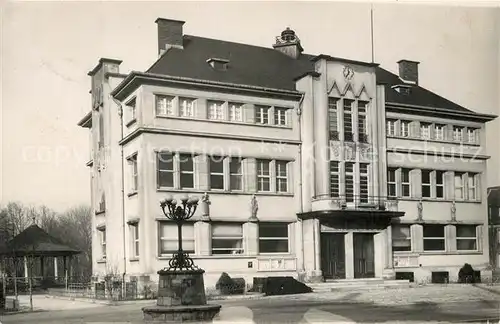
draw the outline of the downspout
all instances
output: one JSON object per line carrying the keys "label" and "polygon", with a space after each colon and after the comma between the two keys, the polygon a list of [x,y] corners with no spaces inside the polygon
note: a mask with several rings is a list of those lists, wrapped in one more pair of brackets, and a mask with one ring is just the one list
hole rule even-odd
{"label": "downspout", "polygon": [[[303,174],[302,167],[302,145],[301,126],[302,104],[305,97],[305,93],[302,93],[299,103],[297,112],[298,118],[299,143],[299,147],[298,151],[299,155],[299,188],[300,210],[301,214],[304,212],[303,205],[303,194],[302,189],[303,191],[302,172]],[[302,219],[298,218],[302,241],[300,245],[300,252],[302,262],[300,271],[305,272],[304,265],[304,247],[303,230],[303,226]]]}
{"label": "downspout", "polygon": [[[125,289],[125,278],[127,271],[126,245],[126,230],[125,201],[124,178],[125,177],[124,172],[124,152],[123,145],[120,145],[121,170],[121,187],[122,209],[122,223],[123,245],[123,259],[124,265],[122,277],[123,287],[122,289]],[[119,109],[118,113],[120,117],[120,128],[121,136],[120,140],[122,140],[124,135],[123,118],[123,109],[121,103],[113,97],[111,97],[114,102],[118,105]]]}

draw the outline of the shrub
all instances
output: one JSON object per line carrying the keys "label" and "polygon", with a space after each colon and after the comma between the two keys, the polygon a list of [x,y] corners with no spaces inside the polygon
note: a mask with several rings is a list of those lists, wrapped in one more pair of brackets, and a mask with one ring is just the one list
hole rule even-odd
{"label": "shrub", "polygon": [[218,280],[216,284],[216,289],[223,295],[239,294],[243,294],[245,291],[245,280],[242,278],[232,278],[225,272],[223,272]]}
{"label": "shrub", "polygon": [[470,264],[466,263],[465,263],[463,267],[459,270],[458,277],[458,282],[461,283],[475,283],[475,281],[474,270]]}

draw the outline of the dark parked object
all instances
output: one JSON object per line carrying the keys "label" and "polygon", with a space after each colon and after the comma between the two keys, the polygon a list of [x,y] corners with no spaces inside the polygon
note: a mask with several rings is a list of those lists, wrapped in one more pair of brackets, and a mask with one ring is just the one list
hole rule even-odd
{"label": "dark parked object", "polygon": [[275,295],[300,294],[312,292],[312,289],[303,283],[296,280],[292,277],[267,277],[263,290],[266,296]]}
{"label": "dark parked object", "polygon": [[6,301],[5,297],[7,297],[3,295],[3,285],[4,284],[0,283],[0,310],[6,309],[5,308]]}
{"label": "dark parked object", "polygon": [[223,272],[220,277],[216,284],[216,289],[223,295],[245,294],[245,280],[242,278],[231,278],[227,273]]}
{"label": "dark parked object", "polygon": [[410,282],[414,282],[414,273],[412,272],[396,272],[395,279],[398,280],[409,280]]}
{"label": "dark parked object", "polygon": [[481,281],[480,275],[480,271],[475,271],[470,264],[466,263],[465,263],[463,267],[459,270],[458,277],[458,282],[461,283],[480,283]]}
{"label": "dark parked object", "polygon": [[434,283],[449,283],[449,273],[447,272],[432,272],[431,282]]}

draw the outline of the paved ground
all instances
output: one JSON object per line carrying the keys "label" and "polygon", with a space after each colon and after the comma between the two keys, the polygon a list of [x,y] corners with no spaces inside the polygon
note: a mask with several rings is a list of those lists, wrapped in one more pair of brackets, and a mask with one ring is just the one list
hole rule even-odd
{"label": "paved ground", "polygon": [[[314,323],[399,322],[419,322],[439,321],[456,322],[500,317],[500,286],[491,291],[480,287],[454,285],[447,286],[428,286],[417,288],[393,289],[380,289],[368,291],[350,292],[315,293],[302,295],[267,297],[255,300],[223,301],[215,302],[223,305],[220,317],[215,321],[221,323],[295,323],[299,324]],[[59,323],[103,323],[142,323],[142,313],[140,308],[152,302],[143,302],[118,306],[110,306],[48,298],[37,296],[34,301],[36,309],[45,307],[48,311],[11,315],[7,315],[0,319],[1,324],[20,323],[34,323],[40,324]]]}

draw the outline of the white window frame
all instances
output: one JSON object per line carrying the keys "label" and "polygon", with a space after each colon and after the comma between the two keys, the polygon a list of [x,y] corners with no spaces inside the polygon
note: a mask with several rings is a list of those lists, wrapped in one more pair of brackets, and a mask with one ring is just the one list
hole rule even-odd
{"label": "white window frame", "polygon": [[[176,182],[176,171],[175,173],[177,159],[176,158],[176,153],[172,152],[157,152],[157,188],[175,188]],[[171,170],[167,169],[160,169],[160,159],[162,155],[170,155],[170,157],[172,161],[172,168]],[[171,173],[172,175],[172,185],[170,186],[162,186],[160,182],[160,175],[162,172],[167,173]]]}
{"label": "white window frame", "polygon": [[106,232],[106,228],[98,229],[99,233],[100,250],[100,254],[101,260],[106,260],[107,256],[106,255],[106,237],[107,239]]}
{"label": "white window frame", "polygon": [[[459,172],[455,172],[454,175],[454,198],[457,200],[465,200],[465,173]],[[460,194],[461,193],[460,197],[457,197],[457,190],[460,190]],[[460,180],[457,186],[457,179],[461,179]]]}
{"label": "white window frame", "polygon": [[137,107],[137,102],[136,97],[134,97],[126,103],[126,107],[129,113],[129,117],[128,124],[129,124],[133,123],[136,119]]}
{"label": "white window frame", "polygon": [[[456,234],[456,243],[457,251],[478,251],[478,245],[479,247],[478,240],[477,229],[477,225],[460,224],[462,225],[457,225],[455,226]],[[461,227],[474,227],[474,230],[475,236],[471,237],[467,236],[458,236],[458,229]],[[475,247],[474,249],[460,249],[459,246],[459,241],[472,241],[473,239]]]}
{"label": "white window frame", "polygon": [[330,196],[336,198],[340,197],[340,162],[338,161],[332,161],[334,160],[330,161]]}
{"label": "white window frame", "polygon": [[[369,102],[365,101],[358,100],[357,105],[358,109],[357,114],[358,114],[357,119],[358,142],[367,143],[369,142],[368,133],[368,121],[367,116],[368,106]],[[361,111],[360,108],[364,108]],[[366,138],[362,138],[363,135]]]}
{"label": "white window frame", "polygon": [[[244,180],[243,173],[243,159],[239,157],[231,157],[229,161],[229,174],[230,190],[233,191],[242,191],[244,187],[243,178]],[[232,164],[234,160],[239,162],[239,173],[234,173],[231,168],[231,162]],[[234,188],[233,185],[233,177],[239,177],[240,188]]]}
{"label": "white window frame", "polygon": [[[399,197],[398,196],[398,192],[397,177],[398,169],[396,168],[388,168],[387,173],[387,182],[388,186],[387,189],[387,193],[388,197],[393,198]],[[394,195],[391,195],[389,189],[391,185],[394,186]],[[389,175],[392,171],[394,175],[394,180],[392,181],[390,181],[390,177]]]}
{"label": "white window frame", "polygon": [[262,124],[266,125],[270,124],[270,114],[271,108],[270,106],[256,105],[255,108],[255,122],[258,124]]}
{"label": "white window frame", "polygon": [[459,142],[463,142],[464,138],[463,139],[464,133],[464,127],[460,126],[453,126],[453,141]]}
{"label": "white window frame", "polygon": [[329,129],[329,140],[339,141],[339,125],[338,110],[337,106],[339,99],[340,98],[330,97],[328,99],[328,107]]}
{"label": "white window frame", "polygon": [[208,101],[207,102],[208,110],[208,114],[207,115],[209,120],[223,120],[225,119],[224,108],[224,102],[220,101],[210,100]]}
{"label": "white window frame", "polygon": [[287,113],[288,115],[288,110],[287,108],[279,107],[274,107],[274,124],[280,126],[287,126],[288,124],[288,120]]}
{"label": "white window frame", "polygon": [[397,136],[397,131],[396,133],[397,125],[397,120],[393,119],[388,119],[386,122],[386,131],[388,136]]}
{"label": "white window frame", "polygon": [[[355,162],[351,162],[347,161],[349,162],[344,162],[344,166],[345,184],[345,199],[347,203],[353,203],[356,198],[356,183],[355,174],[356,164]],[[349,176],[352,180],[352,197],[349,197],[347,191],[347,184],[348,184],[347,180]],[[352,165],[352,171],[347,171],[347,165]]]}
{"label": "white window frame", "polygon": [[[421,188],[422,198],[432,198],[433,196],[433,187],[432,182],[433,170],[423,169],[421,171],[421,184],[422,190]],[[428,173],[428,182],[424,182],[424,172]],[[428,188],[429,195],[428,196],[424,196],[424,187],[427,188]]]}
{"label": "white window frame", "polygon": [[156,116],[175,116],[174,105],[175,96],[161,95],[155,95],[155,112]]}
{"label": "white window frame", "polygon": [[129,225],[130,234],[131,242],[131,254],[133,258],[139,258],[140,254],[140,244],[139,237],[140,239],[139,227],[139,223],[134,223]]}
{"label": "white window frame", "polygon": [[[426,224],[424,225],[423,226],[422,233],[423,243],[422,247],[424,252],[445,252],[446,250],[446,229],[445,225],[441,224]],[[439,226],[443,228],[443,236],[441,237],[426,237],[425,234],[425,227],[427,226]],[[442,240],[444,244],[443,245],[443,250],[436,250],[434,249],[430,250],[426,250],[425,247],[425,241],[428,240]]]}
{"label": "white window frame", "polygon": [[[243,241],[243,227],[241,223],[218,222],[216,223],[212,223],[211,234],[212,245],[212,249],[211,254],[214,255],[239,255],[244,254]],[[219,236],[214,236],[214,229],[218,226],[233,226],[238,227],[241,232],[241,235],[235,236],[229,236],[225,235]],[[239,247],[229,248],[214,248],[214,240],[220,240],[239,241]],[[219,252],[223,252],[223,250],[230,253],[216,253]]]}
{"label": "white window frame", "polygon": [[[262,255],[288,254],[291,252],[290,245],[290,231],[289,224],[287,223],[283,223],[259,222],[259,254]],[[285,239],[287,243],[287,251],[285,251],[279,252],[281,251],[273,252],[262,252],[260,246],[260,242],[267,240],[285,241]],[[260,228],[262,226],[283,226],[281,225],[286,226],[287,231],[287,235],[286,238],[281,236],[281,237],[277,236],[273,237],[265,237],[261,236],[261,232],[262,232]]]}
{"label": "white window frame", "polygon": [[[288,161],[283,161],[277,160],[275,161],[276,187],[276,191],[281,193],[285,193],[289,192],[288,175]],[[281,190],[281,184],[284,183],[286,190]],[[284,171],[285,175],[281,175],[280,171]]]}
{"label": "white window frame", "polygon": [[137,192],[138,190],[138,168],[137,153],[129,158],[129,161],[131,169],[131,192]]}
{"label": "white window frame", "polygon": [[434,127],[435,136],[435,140],[445,140],[445,133],[446,125],[442,124],[435,124]]}
{"label": "white window frame", "polygon": [[[434,170],[435,177],[434,175],[435,181],[435,195],[434,195],[436,199],[444,199],[445,195],[445,172],[441,170],[436,170],[435,172]],[[438,193],[438,188],[442,188],[442,194],[439,198]],[[438,183],[439,175],[440,174],[442,175],[441,179],[441,183]]]}
{"label": "white window frame", "polygon": [[[354,114],[353,103],[354,105],[354,100],[345,98],[343,100],[343,118],[342,118],[344,125],[343,130],[344,142],[354,142],[354,133],[355,129]],[[350,134],[350,139],[346,139],[346,134]],[[348,122],[349,124],[350,122],[350,130],[346,127]]]}
{"label": "white window frame", "polygon": [[196,113],[195,114],[196,106],[196,100],[192,98],[183,97],[179,97],[179,115],[182,117],[195,117]]}
{"label": "white window frame", "polygon": [[[478,179],[477,181],[478,174],[476,173],[467,173],[467,200],[475,201],[478,200],[478,183],[477,185]],[[471,194],[472,191],[472,196]]]}
{"label": "white window frame", "polygon": [[400,120],[400,136],[405,138],[410,137],[410,126],[411,122],[407,120]]}
{"label": "white window frame", "polygon": [[[260,192],[270,192],[272,191],[272,187],[271,178],[272,178],[271,171],[272,167],[271,165],[272,160],[262,159],[257,159],[256,161],[257,177],[257,191]],[[269,189],[267,190],[263,190],[265,181],[263,180],[267,179],[269,184]],[[264,171],[264,166],[267,165],[268,170],[267,175]],[[259,169],[260,164],[262,167],[262,169]]]}
{"label": "white window frame", "polygon": [[[412,190],[411,171],[413,170],[406,168],[402,168],[400,169],[401,181],[401,186],[400,197],[407,198],[413,197],[412,196]],[[408,181],[406,182],[405,183],[403,174],[404,176],[405,171],[408,171]],[[408,189],[408,194],[406,197],[404,194],[404,190],[405,186],[408,186],[409,190]]]}
{"label": "white window frame", "polygon": [[[208,160],[209,159],[208,163],[209,175],[209,186],[210,190],[225,190],[225,184],[226,180],[225,171],[225,164],[224,157],[220,156],[207,156]],[[222,188],[213,188],[212,185],[212,176],[215,176],[222,177]],[[212,169],[212,162],[221,163],[222,163],[222,171],[220,172],[214,172]]]}
{"label": "white window frame", "polygon": [[470,143],[475,144],[478,142],[477,133],[478,135],[478,130],[475,128],[467,128],[467,141]]}
{"label": "white window frame", "polygon": [[422,139],[428,140],[432,139],[432,124],[430,123],[429,123],[424,122],[420,123],[420,135]]}
{"label": "white window frame", "polygon": [[[392,248],[394,252],[412,252],[413,249],[411,237],[411,225],[409,224],[392,224],[392,230],[391,228],[392,234]],[[395,241],[409,241],[409,249],[395,249],[395,244],[394,246]],[[397,230],[401,228],[408,229],[408,236],[403,237],[399,237],[395,235],[395,231],[397,234]]]}
{"label": "white window frame", "polygon": [[[196,250],[195,243],[194,222],[185,222],[182,226],[183,234],[182,239],[183,237],[183,250],[191,255],[196,253],[195,248]],[[171,257],[173,253],[177,252],[177,249],[174,250],[162,251],[162,241],[167,240],[171,242],[178,242],[178,238],[176,234],[174,238],[170,238],[161,236],[163,232],[162,226],[170,226],[175,227],[175,234],[177,231],[177,225],[175,222],[167,221],[158,221],[158,254],[161,258],[166,256]],[[184,232],[188,227],[192,228],[193,234],[193,238],[187,238]],[[186,250],[187,241],[192,242],[193,250]]]}
{"label": "white window frame", "polygon": [[[369,190],[370,186],[369,180],[370,168],[370,163],[360,163],[358,164],[359,170],[359,189],[359,201],[362,203],[369,203],[370,199],[370,194]],[[366,178],[366,196],[363,196],[363,194],[361,190],[362,188],[362,178]],[[366,172],[362,172],[362,166],[363,166],[366,165]]]}
{"label": "white window frame", "polygon": [[235,122],[242,122],[243,120],[243,106],[242,104],[230,102],[231,103],[228,103],[229,116],[229,120]]}
{"label": "white window frame", "polygon": [[[195,167],[196,163],[195,162],[195,156],[191,154],[187,153],[179,153],[178,155],[179,169],[179,188],[182,189],[195,189],[196,187],[196,179],[195,175],[196,171]],[[182,165],[183,165],[181,161],[184,156],[191,158],[192,166],[192,170],[190,171],[182,170]],[[182,176],[184,175],[192,175],[193,181],[193,183],[192,187],[183,187],[182,184]]]}

